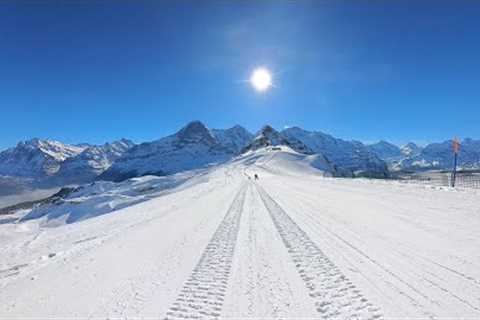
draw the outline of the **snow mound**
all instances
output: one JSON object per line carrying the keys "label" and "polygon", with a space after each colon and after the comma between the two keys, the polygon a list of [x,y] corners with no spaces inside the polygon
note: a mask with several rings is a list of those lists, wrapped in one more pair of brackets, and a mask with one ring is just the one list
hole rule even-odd
{"label": "snow mound", "polygon": [[297,127],[293,127],[281,131],[282,136],[288,139],[295,139],[301,142],[316,153],[321,153],[339,168],[356,176],[360,176],[382,178],[388,177],[389,174],[387,164],[360,142],[356,141],[348,141],[342,140],[321,132],[315,131],[310,132]]}
{"label": "snow mound", "polygon": [[107,181],[99,181],[77,187],[67,191],[65,196],[56,200],[51,203],[46,203],[34,208],[23,216],[19,222],[24,222],[29,220],[38,219],[39,226],[48,227],[56,227],[61,225],[68,224],[102,215],[155,198],[169,190],[177,187],[183,184],[193,176],[197,175],[197,182],[204,176],[200,173],[191,171],[165,177],[147,176],[129,179],[119,183]]}
{"label": "snow mound", "polygon": [[313,154],[309,155],[297,152],[286,146],[272,146],[246,152],[239,160],[246,165],[254,165],[274,174],[301,175],[313,175],[329,177],[339,175],[340,173],[332,163],[321,154]]}

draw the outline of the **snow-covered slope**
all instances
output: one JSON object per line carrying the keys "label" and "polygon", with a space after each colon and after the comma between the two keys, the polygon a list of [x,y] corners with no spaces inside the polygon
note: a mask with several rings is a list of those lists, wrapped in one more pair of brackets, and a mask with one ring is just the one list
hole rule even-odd
{"label": "snow-covered slope", "polygon": [[203,167],[210,164],[223,162],[229,159],[233,156],[232,150],[220,144],[204,124],[198,121],[195,121],[190,123],[175,134],[156,141],[137,145],[127,151],[123,156],[116,160],[112,166],[99,177],[100,180],[105,180],[120,181],[128,178],[150,174],[157,175],[166,175],[182,171]]}
{"label": "snow-covered slope", "polygon": [[63,195],[51,202],[48,201],[34,208],[25,215],[21,217],[20,222],[23,222],[35,219],[41,227],[55,227],[76,222],[106,214],[159,196],[167,190],[178,186],[185,182],[193,176],[197,176],[197,184],[201,175],[197,172],[190,171],[175,175],[171,175],[167,177],[147,176],[135,178],[118,183],[106,181],[99,181],[77,187],[61,189]]}
{"label": "snow-covered slope", "polygon": [[[477,319],[480,315],[480,258],[479,254],[480,198],[477,191],[401,184],[386,180],[325,178],[307,163],[312,155],[300,154],[284,146],[269,147],[250,151],[223,164],[205,169],[188,177],[140,177],[119,183],[97,182],[70,193],[64,199],[33,211],[0,218],[0,319],[52,318],[199,319],[370,319]],[[260,180],[253,180],[253,174],[259,174]]]}
{"label": "snow-covered slope", "polygon": [[235,159],[235,161],[250,165],[254,165],[268,171],[277,172],[282,172],[282,174],[292,174],[296,175],[301,174],[310,174],[316,176],[332,177],[341,175],[333,164],[321,154],[310,154],[300,153],[283,144],[273,145],[251,149],[239,157]]}
{"label": "snow-covered slope", "polygon": [[[98,181],[75,187],[64,188],[60,192],[61,196],[43,201],[30,210],[26,210],[18,222],[34,220],[42,227],[56,227],[88,219],[102,215],[146,201],[165,193],[165,191],[179,186],[183,184],[189,185],[193,183],[206,182],[204,176],[211,171],[215,171],[215,167],[208,169],[192,170],[162,177],[154,176],[144,176],[125,180],[121,182]],[[270,147],[250,151],[232,160],[234,164],[249,164],[266,170],[297,175],[303,175],[307,174],[316,176],[329,177],[336,175],[335,169],[322,155],[307,155],[296,152],[285,145],[274,149]],[[191,178],[195,182],[190,182]]]}
{"label": "snow-covered slope", "polygon": [[121,157],[127,150],[134,146],[132,141],[125,139],[121,139],[121,140],[97,146],[90,146],[85,149],[79,154],[66,160],[62,163],[57,175],[57,178],[65,183],[77,183],[93,181],[96,177],[108,169],[112,165],[114,161]]}
{"label": "snow-covered slope", "polygon": [[214,136],[218,143],[225,147],[233,153],[239,153],[243,148],[249,144],[254,137],[249,131],[242,127],[237,125],[229,129],[211,129],[210,132]]}
{"label": "snow-covered slope", "polygon": [[347,141],[330,136],[321,132],[310,132],[297,127],[292,127],[282,131],[280,134],[288,139],[295,139],[301,142],[314,152],[322,154],[340,169],[349,170],[356,176],[382,177],[388,177],[388,171],[386,163],[373,153],[368,150],[361,142],[353,141]]}
{"label": "snow-covered slope", "polygon": [[23,177],[42,178],[51,176],[56,174],[60,168],[62,162],[69,158],[77,155],[82,152],[84,148],[61,143],[61,142],[50,140],[41,140],[36,138],[18,143],[16,147],[8,149],[0,153],[0,175],[9,176]]}

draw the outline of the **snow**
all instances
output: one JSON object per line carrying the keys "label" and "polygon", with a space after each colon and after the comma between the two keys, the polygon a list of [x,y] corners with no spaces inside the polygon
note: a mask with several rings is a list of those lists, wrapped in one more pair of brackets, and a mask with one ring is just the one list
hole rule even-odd
{"label": "snow", "polygon": [[67,159],[76,155],[82,152],[85,148],[66,144],[52,140],[42,140],[34,138],[28,141],[19,142],[16,147],[0,152],[0,175],[24,177],[41,177],[54,175],[60,168],[60,164]]}
{"label": "snow", "polygon": [[43,205],[35,208],[21,219],[21,221],[42,218],[39,224],[43,227],[49,227],[56,226],[67,223],[72,223],[86,219],[109,213],[122,208],[157,197],[168,189],[178,186],[187,181],[191,176],[197,173],[197,180],[201,176],[198,172],[192,171],[164,177],[146,176],[137,178],[133,178],[118,184],[113,182],[103,181],[94,182],[90,184],[78,187],[71,193],[62,200],[56,201],[51,204]]}
{"label": "snow", "polygon": [[[70,194],[61,205],[50,204],[35,218],[31,212],[17,212],[15,219],[31,215],[25,222],[0,222],[0,318],[89,318],[150,318],[184,319],[188,317],[213,318],[412,318],[480,318],[480,238],[480,192],[473,190],[460,190],[399,183],[381,180],[328,178],[325,163],[282,146],[281,150],[261,148],[217,166],[172,176],[134,178],[121,183],[99,182]],[[67,215],[57,213],[75,210],[71,201],[79,201],[78,210]],[[252,180],[255,173],[260,179]]]}
{"label": "snow", "polygon": [[322,154],[339,168],[343,171],[348,171],[352,175],[375,177],[384,177],[388,176],[387,164],[360,142],[356,141],[348,141],[342,140],[321,132],[313,131],[312,132],[296,127],[292,127],[281,131],[281,135],[288,139],[295,139],[300,141],[315,153]]}
{"label": "snow", "polygon": [[383,140],[373,144],[367,145],[367,148],[372,152],[376,154],[379,158],[383,160],[387,160],[396,159],[402,156],[403,149],[402,149],[395,145]]}
{"label": "snow", "polygon": [[220,143],[205,126],[205,125],[197,120],[188,124],[176,133],[156,141],[140,144],[130,149],[121,157],[106,171],[98,178],[104,180],[121,181],[127,178],[149,174],[158,175],[166,175],[188,170],[203,168],[209,165],[224,162],[232,158],[233,154],[232,150]]}
{"label": "snow", "polygon": [[421,147],[416,144],[412,142],[410,142],[400,148],[400,150],[403,156],[408,157],[412,157],[416,156],[422,151],[422,147]]}
{"label": "snow", "polygon": [[337,173],[336,169],[329,161],[319,154],[307,155],[297,152],[286,146],[278,146],[274,147],[268,147],[248,152],[239,157],[237,161],[243,161],[247,163],[251,163],[254,162],[256,166],[260,167],[265,170],[272,172],[284,174],[295,175],[308,173],[312,175],[327,176],[331,177]]}
{"label": "snow", "polygon": [[237,125],[229,129],[214,129],[210,130],[212,135],[216,138],[219,143],[229,149],[233,153],[239,153],[242,149],[248,145],[253,138],[254,138],[252,134],[242,127]]}
{"label": "snow", "polygon": [[4,185],[7,178],[14,189],[42,189],[80,183],[91,182],[100,174],[110,167],[113,162],[117,159],[134,144],[130,141],[125,139],[97,146],[84,144],[76,145],[70,145],[51,140],[32,139],[28,141],[18,143],[16,147],[0,152],[0,193],[16,194],[17,192],[11,188],[7,189]]}
{"label": "snow", "polygon": [[51,188],[49,189],[45,189],[23,190],[15,194],[4,195],[0,195],[0,209],[6,207],[21,203],[40,200],[49,197],[59,191],[60,188]]}
{"label": "snow", "polygon": [[[411,142],[402,148],[403,157],[396,158],[391,168],[398,169],[402,169],[419,171],[430,170],[450,170],[453,165],[453,160],[452,141],[448,140],[440,143],[431,143],[422,148],[421,148]],[[462,141],[458,157],[458,164],[459,168],[468,170],[480,168],[480,140],[475,140],[467,138]]]}
{"label": "snow", "polygon": [[121,140],[97,146],[90,146],[86,148],[79,154],[66,160],[62,163],[59,171],[56,178],[64,184],[71,183],[82,183],[93,181],[98,176],[105,171],[128,150],[135,145],[132,141],[125,139],[121,139]]}

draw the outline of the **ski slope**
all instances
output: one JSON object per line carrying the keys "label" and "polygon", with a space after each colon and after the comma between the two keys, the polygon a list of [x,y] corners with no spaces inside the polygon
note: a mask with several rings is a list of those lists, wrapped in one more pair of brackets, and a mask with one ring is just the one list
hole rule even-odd
{"label": "ski slope", "polygon": [[[480,194],[475,191],[398,184],[386,181],[328,178],[328,173],[312,159],[282,147],[282,151],[261,149],[200,173],[182,175],[178,183],[147,177],[119,184],[108,184],[108,195],[90,194],[84,189],[73,220],[63,219],[48,224],[48,214],[16,223],[9,221],[0,222],[0,318],[115,318],[206,319],[225,318],[349,318],[374,319],[389,318],[480,317]],[[126,190],[140,184],[146,191],[149,184],[167,186],[147,196]],[[106,211],[104,203],[119,203],[123,204]],[[61,206],[55,209],[55,217],[61,216]],[[253,178],[254,173],[261,177],[257,182]]]}

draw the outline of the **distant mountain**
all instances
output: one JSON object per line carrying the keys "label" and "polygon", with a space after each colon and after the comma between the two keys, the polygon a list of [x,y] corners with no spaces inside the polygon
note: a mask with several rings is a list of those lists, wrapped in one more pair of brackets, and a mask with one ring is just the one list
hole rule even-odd
{"label": "distant mountain", "polygon": [[[322,168],[338,176],[389,177],[389,169],[413,171],[436,169],[450,169],[452,165],[451,141],[430,144],[423,148],[413,143],[408,143],[400,148],[386,141],[382,141],[367,146],[357,141],[346,141],[318,131],[307,131],[297,127],[290,128],[279,132],[267,124],[255,135],[238,125],[228,129],[209,129],[200,121],[193,121],[174,134],[152,142],[148,142],[137,145],[125,139],[102,145],[93,145],[86,143],[71,145],[51,140],[34,139],[18,143],[15,147],[0,152],[0,187],[3,194],[32,187],[47,187],[90,182],[96,180],[107,180],[120,181],[128,178],[150,174],[165,175],[224,162],[245,152],[258,150],[267,147],[286,146],[300,155],[290,157],[294,159],[301,158],[307,161],[318,161]],[[480,169],[480,140],[465,139],[462,143],[459,159],[459,167]],[[302,155],[315,155],[307,158]]]}
{"label": "distant mountain", "polygon": [[410,142],[400,148],[401,152],[401,154],[405,157],[412,157],[416,156],[421,153],[422,149],[421,147],[412,142]]}
{"label": "distant mountain", "polygon": [[98,146],[87,144],[71,145],[51,140],[42,140],[37,138],[18,143],[16,147],[0,152],[0,186],[1,190],[0,195],[16,194],[21,190],[26,190],[38,188],[47,188],[69,184],[78,184],[92,181],[134,144],[130,141],[123,139],[119,141]]}
{"label": "distant mountain", "polygon": [[293,138],[301,142],[314,152],[322,154],[340,169],[351,171],[353,175],[358,176],[379,177],[387,177],[389,174],[387,164],[360,142],[356,141],[347,141],[333,137],[325,133],[313,131],[314,132],[307,131],[297,127],[292,127],[282,131],[281,135],[289,139]]}
{"label": "distant mountain", "polygon": [[[400,148],[398,148],[392,144],[384,141],[367,146],[369,150],[388,163],[390,170],[395,171],[414,171],[437,170],[450,170],[453,165],[453,161],[452,144],[451,139],[440,143],[433,143],[429,144],[423,148],[412,142],[408,143]],[[480,169],[480,140],[467,139],[462,140],[460,152],[458,158],[458,164],[460,168],[467,169]]]}
{"label": "distant mountain", "polygon": [[190,123],[175,134],[166,137],[152,142],[137,145],[129,150],[112,165],[109,169],[99,176],[99,180],[105,180],[120,181],[132,177],[140,176],[148,174],[159,175],[166,175],[186,170],[200,168],[213,163],[223,162],[231,158],[235,153],[232,146],[233,142],[229,133],[216,133],[225,139],[219,141],[205,125],[199,121],[195,121]]}
{"label": "distant mountain", "polygon": [[[399,168],[405,170],[426,170],[435,169],[448,170],[453,167],[453,160],[452,141],[448,140],[441,143],[431,143],[426,146],[417,154],[407,157],[400,162]],[[461,147],[458,156],[458,164],[460,168],[467,169],[480,169],[480,140],[474,140],[466,137],[461,143]]]}
{"label": "distant mountain", "polygon": [[61,166],[56,177],[64,183],[68,182],[73,183],[87,182],[92,181],[98,176],[108,169],[112,165],[114,161],[121,157],[126,151],[135,145],[132,141],[125,139],[121,139],[121,140],[96,146],[89,145],[79,154],[64,161]]}
{"label": "distant mountain", "polygon": [[284,145],[289,147],[293,150],[300,153],[307,154],[313,154],[314,152],[303,143],[297,139],[293,137],[288,138],[283,136],[269,125],[265,125],[257,134],[253,140],[241,151],[244,152],[251,150],[257,150],[261,148],[272,146],[277,146]]}
{"label": "distant mountain", "polygon": [[0,153],[0,175],[7,176],[25,177],[34,178],[43,178],[50,177],[56,174],[64,161],[81,153],[85,149],[82,147],[74,146],[51,140],[43,140],[35,138],[30,140],[18,143],[16,147],[8,149]]}
{"label": "distant mountain", "polygon": [[238,153],[245,147],[249,144],[254,137],[254,135],[241,126],[237,125],[229,129],[211,129],[210,132],[217,141],[220,144],[226,148],[233,153]]}
{"label": "distant mountain", "polygon": [[368,145],[366,146],[368,150],[372,152],[378,156],[379,158],[384,160],[397,158],[402,156],[402,153],[401,149],[397,146],[391,143],[382,140],[377,143]]}

